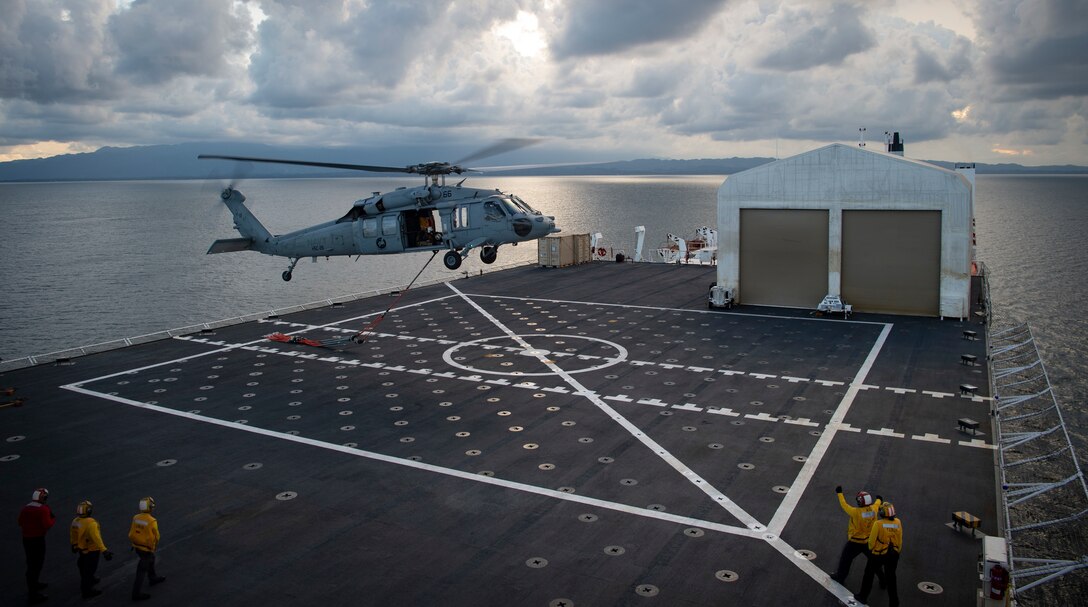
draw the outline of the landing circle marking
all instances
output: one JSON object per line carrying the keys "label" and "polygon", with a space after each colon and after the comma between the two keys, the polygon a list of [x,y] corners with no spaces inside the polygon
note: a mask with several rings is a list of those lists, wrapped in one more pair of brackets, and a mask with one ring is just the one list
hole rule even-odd
{"label": "landing circle marking", "polygon": [[[561,366],[555,359],[549,357],[553,351],[531,346],[531,340],[552,339],[560,338],[571,340],[575,339],[591,341],[616,350],[617,355],[613,357],[603,356],[574,356],[563,359],[589,363],[588,367],[577,369],[561,369],[565,373],[572,374],[600,370],[613,366],[627,360],[628,351],[617,343],[593,337],[556,334],[533,334],[531,335],[517,335],[518,339],[530,344],[529,348],[511,348],[521,355]],[[498,371],[474,367],[457,361],[454,355],[463,348],[480,347],[487,349],[501,347],[486,343],[498,340],[512,340],[509,336],[485,338],[455,345],[444,352],[442,358],[449,365],[469,372],[493,375],[540,376],[554,376],[560,374],[556,371],[538,372],[512,371]]]}

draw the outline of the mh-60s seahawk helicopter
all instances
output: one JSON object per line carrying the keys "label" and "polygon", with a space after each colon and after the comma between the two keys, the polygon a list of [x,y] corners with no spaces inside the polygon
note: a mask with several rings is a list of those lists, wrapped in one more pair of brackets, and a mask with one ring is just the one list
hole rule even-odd
{"label": "mh-60s seahawk helicopter", "polygon": [[282,274],[283,281],[291,280],[293,270],[300,259],[307,257],[349,256],[447,250],[442,260],[447,269],[456,270],[472,249],[480,249],[480,258],[486,265],[495,262],[500,245],[534,240],[560,231],[552,216],[545,216],[515,195],[493,190],[462,187],[464,179],[454,185],[446,185],[446,175],[482,170],[465,168],[462,164],[528,145],[532,140],[511,139],[491,146],[456,163],[431,162],[401,167],[393,167],[201,154],[198,158],[296,165],[378,172],[395,172],[424,175],[424,185],[413,188],[403,187],[356,201],[350,210],[340,218],[282,235],[272,235],[244,204],[246,198],[231,185],[222,191],[220,197],[232,213],[235,227],[243,237],[216,240],[208,250],[209,254],[251,250],[269,255],[287,257],[291,264]]}

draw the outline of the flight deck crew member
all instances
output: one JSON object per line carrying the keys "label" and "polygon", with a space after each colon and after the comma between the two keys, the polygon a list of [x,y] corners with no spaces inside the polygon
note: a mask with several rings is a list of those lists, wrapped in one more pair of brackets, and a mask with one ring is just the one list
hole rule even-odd
{"label": "flight deck crew member", "polygon": [[81,591],[83,598],[90,598],[100,595],[101,591],[93,587],[100,581],[95,575],[99,562],[99,557],[103,556],[107,561],[112,559],[112,552],[108,551],[102,539],[98,522],[90,516],[94,507],[90,501],[84,500],[77,507],[77,516],[73,521],[70,528],[70,541],[73,551],[79,554],[77,565],[81,578]]}
{"label": "flight deck crew member", "polygon": [[165,580],[165,577],[157,576],[155,570],[155,552],[160,536],[156,518],[152,516],[155,505],[153,498],[145,497],[139,501],[139,513],[133,517],[128,536],[131,543],[139,558],[132,594],[132,600],[142,600],[149,599],[150,595],[142,592],[143,577],[147,577],[150,585],[155,585]]}
{"label": "flight deck crew member", "polygon": [[[845,582],[852,562],[858,555],[866,553],[868,540],[873,523],[876,521],[881,500],[878,495],[875,500],[867,491],[861,491],[857,493],[856,498],[857,507],[849,506],[844,497],[842,487],[838,486],[836,490],[837,497],[841,507],[849,517],[848,532],[848,540],[842,550],[837,569],[831,578],[841,584]],[[878,573],[882,586],[884,582],[883,573]]]}
{"label": "flight deck crew member", "polygon": [[45,535],[55,522],[55,516],[46,503],[49,493],[46,488],[37,488],[32,493],[32,500],[21,509],[18,519],[22,532],[23,544],[27,560],[26,579],[30,603],[37,603],[49,598],[41,592],[48,585],[39,581],[39,577],[44,564],[45,550]]}
{"label": "flight deck crew member", "polygon": [[894,505],[886,502],[880,508],[880,519],[872,527],[867,545],[870,553],[870,557],[864,573],[861,590],[854,597],[859,601],[865,604],[872,586],[873,575],[883,573],[889,595],[889,607],[898,607],[899,603],[896,582],[896,570],[903,543],[903,529],[901,521],[897,518]]}
{"label": "flight deck crew member", "polygon": [[419,229],[420,227],[419,244],[421,245],[428,244],[426,245],[434,244],[433,239],[434,228],[433,227],[433,220],[428,211],[419,216]]}

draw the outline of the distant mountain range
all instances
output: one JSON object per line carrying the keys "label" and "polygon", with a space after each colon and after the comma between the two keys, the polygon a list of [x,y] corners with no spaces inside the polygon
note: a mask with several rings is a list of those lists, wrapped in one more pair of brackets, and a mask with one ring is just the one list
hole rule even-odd
{"label": "distant mountain range", "polygon": [[[249,164],[241,167],[228,163],[197,159],[197,154],[209,154],[294,159],[347,163],[371,163],[380,153],[371,148],[283,147],[257,144],[221,143],[188,143],[124,148],[105,147],[90,153],[72,154],[40,159],[18,160],[0,163],[0,182],[23,181],[62,181],[196,179],[243,177],[259,178],[360,176],[357,172],[329,169],[267,164]],[[548,166],[502,171],[488,171],[493,175],[728,175],[770,162],[773,158],[734,158],[724,159],[702,159],[686,160],[648,159],[575,165]],[[978,174],[1088,174],[1088,167],[1071,165],[1049,166],[1025,166],[1017,164],[979,164],[975,166]],[[404,166],[420,160],[402,161],[383,160],[380,166]],[[950,169],[954,163],[942,161],[927,161]]]}

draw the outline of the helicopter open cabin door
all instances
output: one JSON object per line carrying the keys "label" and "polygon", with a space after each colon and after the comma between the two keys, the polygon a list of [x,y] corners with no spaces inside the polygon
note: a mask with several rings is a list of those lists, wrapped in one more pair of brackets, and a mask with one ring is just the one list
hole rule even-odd
{"label": "helicopter open cabin door", "polygon": [[436,246],[441,245],[443,236],[442,223],[440,215],[437,211],[428,209],[417,209],[402,211],[402,223],[405,229],[406,249],[420,248],[430,250]]}

